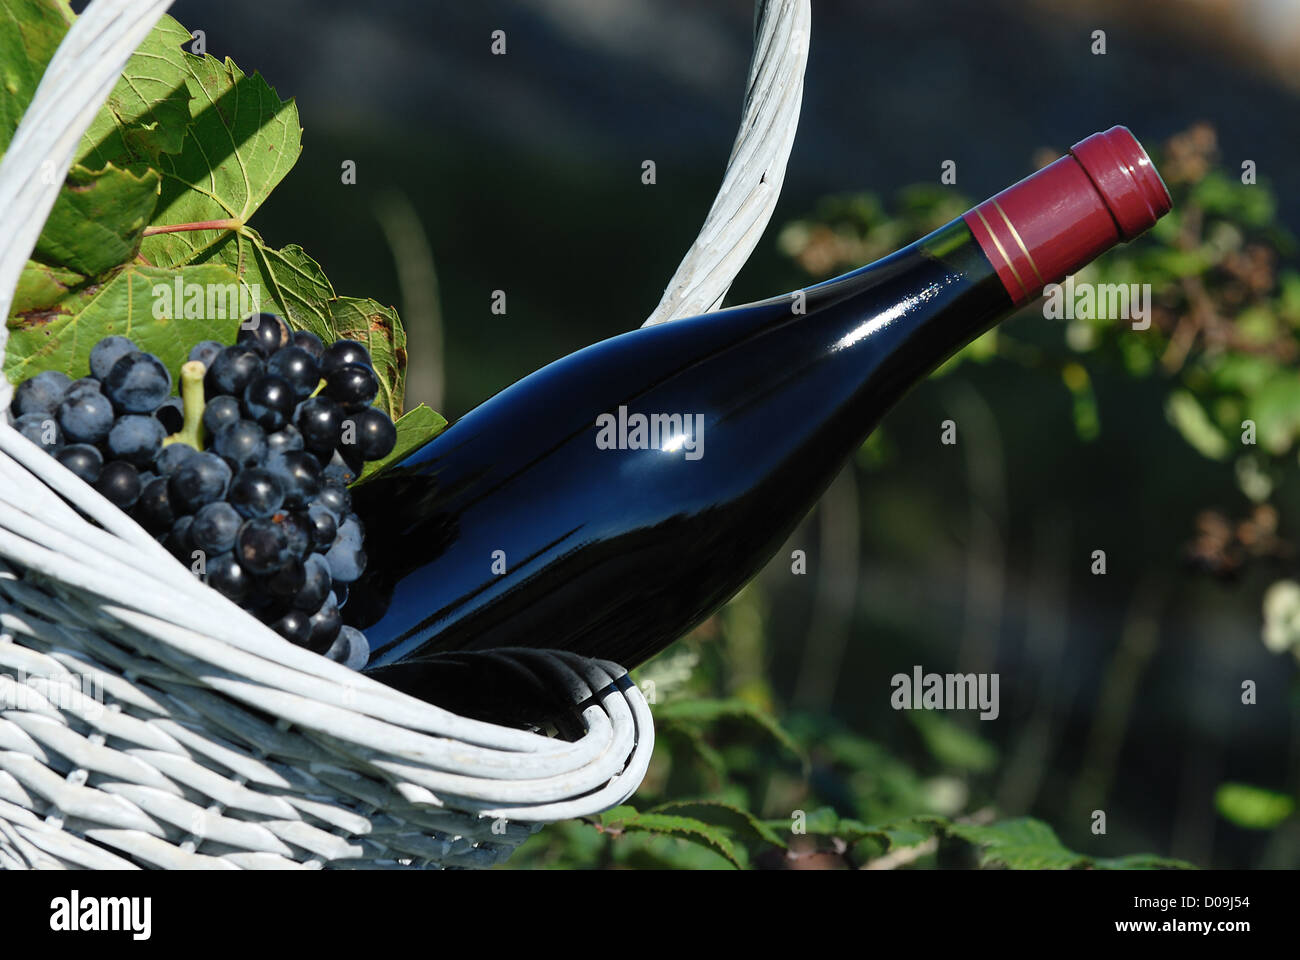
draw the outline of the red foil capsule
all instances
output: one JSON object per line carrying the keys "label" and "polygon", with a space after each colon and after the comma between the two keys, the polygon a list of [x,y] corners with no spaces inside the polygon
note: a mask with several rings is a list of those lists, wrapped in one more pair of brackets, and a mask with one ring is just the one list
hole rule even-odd
{"label": "red foil capsule", "polygon": [[1056,283],[1119,242],[1125,242],[1141,234],[1172,208],[1172,201],[1166,186],[1143,148],[1126,127],[1118,126],[1086,138],[1071,148],[1071,153],[988,199],[962,216],[1016,304],[1023,304],[1039,295],[1047,284]]}

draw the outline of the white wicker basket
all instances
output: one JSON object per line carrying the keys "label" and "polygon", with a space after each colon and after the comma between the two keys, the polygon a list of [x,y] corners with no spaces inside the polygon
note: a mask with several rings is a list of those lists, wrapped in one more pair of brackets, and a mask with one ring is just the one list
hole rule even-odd
{"label": "white wicker basket", "polygon": [[[412,698],[287,642],[197,579],[136,524],[0,419],[0,868],[228,868],[492,866],[547,821],[593,814],[627,800],[643,778],[655,740],[649,708],[621,666],[549,650],[502,652],[581,708],[586,733],[572,742],[469,719]],[[798,117],[809,26],[808,0],[759,0],[755,24],[755,49],[741,128],[715,205],[649,323],[714,309],[756,242],[776,202]],[[0,242],[0,304],[6,317],[14,287],[71,161],[76,144],[129,56],[170,3],[165,0],[94,0],[61,44],[0,168],[0,214],[15,232]],[[0,377],[0,413],[8,408],[12,388]],[[0,327],[0,360],[8,336]]]}

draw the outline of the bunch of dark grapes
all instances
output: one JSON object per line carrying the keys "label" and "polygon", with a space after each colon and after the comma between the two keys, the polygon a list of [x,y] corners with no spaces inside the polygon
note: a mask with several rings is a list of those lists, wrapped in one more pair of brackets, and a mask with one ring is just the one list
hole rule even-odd
{"label": "bunch of dark grapes", "polygon": [[357,668],[365,663],[369,647],[359,630],[342,624],[340,610],[366,563],[361,520],[352,512],[348,486],[367,462],[385,457],[395,446],[396,432],[389,415],[371,405],[380,387],[366,347],[348,339],[326,346],[312,332],[292,331],[278,316],[258,313],[243,323],[233,346],[206,340],[194,346],[182,371],[181,396],[172,396],[172,376],[160,360],[119,335],[104,338],[90,351],[90,375],[74,381],[60,372],[45,371],[19,384],[14,396],[15,427],[135,519],[205,581],[292,642]]}

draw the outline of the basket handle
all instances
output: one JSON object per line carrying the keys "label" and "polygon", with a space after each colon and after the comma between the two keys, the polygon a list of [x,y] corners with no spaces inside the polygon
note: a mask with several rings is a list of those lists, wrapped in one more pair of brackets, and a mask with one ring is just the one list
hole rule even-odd
{"label": "basket handle", "polygon": [[751,254],[770,219],[781,190],[800,115],[805,68],[808,55],[811,17],[809,0],[755,0],[754,48],[740,125],[719,191],[698,235],[666,287],[662,300],[642,325],[646,326],[717,310],[734,279]]}

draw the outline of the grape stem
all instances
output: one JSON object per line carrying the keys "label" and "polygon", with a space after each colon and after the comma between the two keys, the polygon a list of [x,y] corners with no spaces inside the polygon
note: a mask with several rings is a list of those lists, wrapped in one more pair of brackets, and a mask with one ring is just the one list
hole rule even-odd
{"label": "grape stem", "polygon": [[148,236],[166,233],[207,230],[238,230],[242,228],[243,224],[242,220],[232,218],[164,225],[157,225],[146,227],[141,235]]}
{"label": "grape stem", "polygon": [[180,372],[181,385],[180,390],[183,412],[183,423],[180,431],[164,439],[164,446],[174,443],[185,443],[200,451],[203,449],[203,432],[202,417],[205,406],[204,386],[203,382],[207,367],[200,361],[189,361],[182,365]]}

